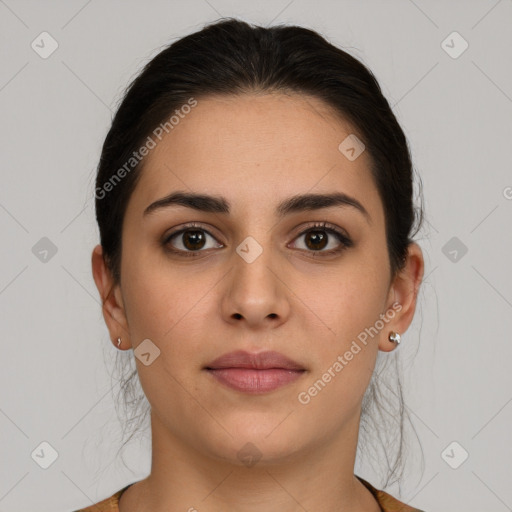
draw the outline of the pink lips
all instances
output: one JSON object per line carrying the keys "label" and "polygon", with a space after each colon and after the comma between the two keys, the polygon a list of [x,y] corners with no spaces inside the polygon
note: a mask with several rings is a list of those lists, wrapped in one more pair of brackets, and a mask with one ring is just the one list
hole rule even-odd
{"label": "pink lips", "polygon": [[277,352],[271,351],[256,353],[251,353],[243,351],[236,351],[225,354],[208,364],[205,369],[222,383],[231,388],[247,393],[262,393],[271,391],[287,384],[299,378],[306,370],[298,363]]}

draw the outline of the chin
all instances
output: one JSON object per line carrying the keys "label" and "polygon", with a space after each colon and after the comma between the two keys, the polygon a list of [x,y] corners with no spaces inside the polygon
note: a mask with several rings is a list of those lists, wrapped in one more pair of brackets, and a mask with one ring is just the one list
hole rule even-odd
{"label": "chin", "polygon": [[291,462],[307,449],[308,443],[298,427],[292,419],[287,429],[283,420],[286,416],[282,414],[269,414],[261,415],[253,414],[246,416],[235,424],[231,422],[222,422],[226,429],[232,436],[225,435],[218,439],[209,438],[204,442],[209,444],[208,451],[215,457],[231,464],[247,467],[282,464]]}

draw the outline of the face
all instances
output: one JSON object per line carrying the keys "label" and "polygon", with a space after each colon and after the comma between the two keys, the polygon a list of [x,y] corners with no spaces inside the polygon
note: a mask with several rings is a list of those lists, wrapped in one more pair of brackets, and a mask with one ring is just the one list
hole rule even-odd
{"label": "face", "polygon": [[[140,178],[127,207],[122,233],[121,284],[115,290],[116,302],[109,325],[113,337],[127,338],[135,352],[143,340],[149,339],[150,365],[136,359],[140,381],[155,416],[174,441],[191,446],[215,458],[236,461],[239,450],[250,441],[265,460],[288,460],[328,445],[354,429],[379,350],[393,350],[394,344],[387,340],[391,329],[403,333],[412,317],[417,279],[392,280],[386,242],[384,210],[370,172],[370,157],[367,151],[350,160],[338,147],[355,129],[335,116],[322,101],[309,96],[274,94],[199,99],[197,105],[149,152]],[[258,392],[233,389],[205,368],[217,357],[236,350],[251,352],[276,351],[296,362],[303,371],[293,373],[294,379],[274,389]],[[179,191],[184,194],[201,194],[222,201],[213,211],[203,211],[207,201],[195,201],[196,208],[171,202],[145,210],[157,201]],[[292,197],[339,194],[343,201],[317,203],[306,209],[303,201],[289,202]],[[118,328],[124,324],[127,334]]]}

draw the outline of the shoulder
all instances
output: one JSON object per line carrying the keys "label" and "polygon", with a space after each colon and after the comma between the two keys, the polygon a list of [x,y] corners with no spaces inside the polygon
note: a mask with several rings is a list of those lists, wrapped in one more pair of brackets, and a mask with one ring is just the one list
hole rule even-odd
{"label": "shoulder", "polygon": [[111,496],[97,503],[85,508],[75,511],[76,512],[119,512],[118,506],[120,498],[122,494],[129,486],[128,486],[116,492],[116,493]]}
{"label": "shoulder", "polygon": [[389,494],[372,486],[371,484],[362,478],[356,475],[359,480],[366,486],[375,498],[381,508],[383,512],[425,512],[421,510],[410,506],[398,500]]}

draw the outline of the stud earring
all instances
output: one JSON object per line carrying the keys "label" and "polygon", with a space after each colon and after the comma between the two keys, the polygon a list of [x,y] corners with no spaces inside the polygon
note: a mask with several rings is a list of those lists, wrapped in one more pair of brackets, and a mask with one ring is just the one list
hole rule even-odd
{"label": "stud earring", "polygon": [[117,347],[119,348],[121,344],[121,339],[122,338],[118,337],[117,342]]}
{"label": "stud earring", "polygon": [[401,335],[393,331],[389,334],[389,340],[392,342],[396,343],[397,345],[400,344],[401,340]]}

